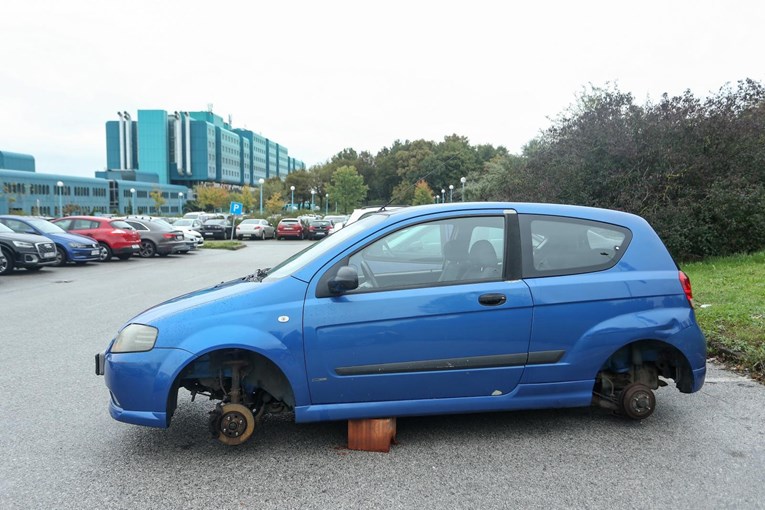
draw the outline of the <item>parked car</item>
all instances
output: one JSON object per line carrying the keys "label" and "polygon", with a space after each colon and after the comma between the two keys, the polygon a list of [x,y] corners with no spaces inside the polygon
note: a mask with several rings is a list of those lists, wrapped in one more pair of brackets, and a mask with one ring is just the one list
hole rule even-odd
{"label": "parked car", "polygon": [[126,260],[139,252],[141,239],[138,233],[128,224],[121,220],[109,217],[83,216],[70,216],[51,220],[52,222],[68,232],[74,233],[95,239],[98,243],[100,248],[99,261],[109,261],[114,256],[121,260]]}
{"label": "parked car", "polygon": [[183,232],[179,230],[175,229],[164,221],[153,221],[131,218],[126,218],[124,221],[138,232],[141,238],[139,255],[143,258],[150,258],[156,255],[164,257],[172,253],[187,253],[190,249],[184,238]]}
{"label": "parked car", "polygon": [[210,219],[203,222],[200,232],[205,238],[209,238],[221,240],[230,239],[232,238],[232,223],[226,219]]}
{"label": "parked car", "polygon": [[198,219],[186,218],[180,218],[171,224],[176,228],[185,228],[200,232],[202,227],[202,221]]}
{"label": "parked car", "polygon": [[56,266],[63,266],[68,262],[73,262],[77,264],[84,264],[91,261],[98,261],[100,257],[100,247],[94,239],[80,235],[67,232],[57,225],[40,218],[8,215],[4,215],[0,217],[0,222],[15,232],[40,235],[49,239],[55,243],[56,251]]}
{"label": "parked car", "polygon": [[308,230],[308,238],[313,240],[320,239],[327,236],[329,231],[332,225],[331,222],[324,220],[314,220],[309,223]]}
{"label": "parked car", "polygon": [[334,225],[337,223],[343,223],[347,221],[348,217],[344,215],[328,215],[321,218],[328,221],[329,221]]}
{"label": "parked car", "polygon": [[307,226],[297,218],[284,218],[277,224],[276,235],[278,240],[287,238],[304,239],[307,233]]}
{"label": "parked car", "polygon": [[340,230],[344,227],[344,223],[342,222],[337,222],[332,225],[329,229],[327,233],[327,235],[331,235]]}
{"label": "parked car", "polygon": [[0,275],[8,275],[16,268],[25,268],[31,272],[56,263],[56,251],[55,244],[48,238],[34,234],[23,234],[15,232],[4,224],[0,224],[0,251],[4,255],[0,263]]}
{"label": "parked car", "polygon": [[644,219],[622,212],[574,206],[520,203],[452,203],[412,207],[370,215],[274,267],[171,300],[136,316],[123,326],[104,352],[96,355],[96,372],[106,376],[111,416],[123,422],[168,428],[175,408],[179,387],[222,401],[213,413],[212,426],[221,442],[240,444],[252,435],[255,419],[264,409],[293,411],[296,422],[587,406],[594,404],[638,421],[652,415],[656,404],[654,391],[671,379],[682,394],[700,390],[706,374],[706,343],[694,316],[691,283]]}
{"label": "parked car", "polygon": [[247,238],[264,240],[268,238],[272,239],[276,237],[276,230],[266,219],[244,219],[236,227],[236,237],[240,240],[246,237]]}
{"label": "parked car", "polygon": [[[201,221],[195,220],[176,218],[159,217],[146,215],[129,215],[124,218],[127,220],[137,220],[142,221],[146,220],[161,223],[175,230],[180,230],[183,234],[184,240],[189,248],[186,252],[191,251],[196,249],[204,244],[203,236],[197,231],[184,226],[186,223],[193,224],[195,223],[201,225]],[[175,252],[184,252],[182,249]]]}

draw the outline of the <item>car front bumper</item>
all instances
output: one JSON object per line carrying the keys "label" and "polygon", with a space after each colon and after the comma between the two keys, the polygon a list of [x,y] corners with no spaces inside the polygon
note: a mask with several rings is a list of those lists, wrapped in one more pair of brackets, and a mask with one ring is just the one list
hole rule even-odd
{"label": "car front bumper", "polygon": [[96,358],[96,374],[105,376],[105,381],[110,393],[109,412],[114,419],[126,423],[163,428],[168,427],[168,398],[173,387],[175,376],[190,358],[192,354],[182,349],[155,348],[150,351],[134,353],[97,353]]}

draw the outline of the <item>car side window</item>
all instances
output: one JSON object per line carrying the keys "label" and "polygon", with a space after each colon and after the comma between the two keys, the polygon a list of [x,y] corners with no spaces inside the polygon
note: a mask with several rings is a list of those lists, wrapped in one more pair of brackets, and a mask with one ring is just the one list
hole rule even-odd
{"label": "car side window", "polygon": [[525,256],[524,265],[524,277],[553,276],[583,273],[603,270],[614,266],[620,259],[631,239],[631,232],[627,229],[619,226],[598,222],[574,218],[522,215],[521,222],[523,248]]}
{"label": "car side window", "polygon": [[127,221],[128,224],[135,229],[141,231],[145,231],[149,230],[146,226],[141,223],[133,221]]}
{"label": "car side window", "polygon": [[85,230],[97,228],[97,224],[93,225],[96,223],[89,220],[79,219],[74,221],[73,219],[71,229],[74,230]]}
{"label": "car side window", "polygon": [[70,230],[72,227],[72,221],[70,220],[61,220],[54,223],[57,225],[61,228],[65,230]]}
{"label": "car side window", "polygon": [[20,221],[11,219],[3,219],[2,222],[7,226],[17,233],[24,233],[33,229]]}
{"label": "car side window", "polygon": [[405,227],[373,242],[348,258],[348,265],[355,269],[359,275],[359,288],[354,292],[361,292],[441,285],[449,285],[481,281],[501,280],[504,252],[504,218],[497,216],[477,216],[445,219]]}

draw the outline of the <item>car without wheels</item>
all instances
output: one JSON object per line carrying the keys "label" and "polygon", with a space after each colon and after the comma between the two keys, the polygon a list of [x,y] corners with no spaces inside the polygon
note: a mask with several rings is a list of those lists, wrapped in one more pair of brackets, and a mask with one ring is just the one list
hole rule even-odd
{"label": "car without wheels", "polygon": [[706,341],[695,319],[691,285],[650,225],[638,216],[610,210],[550,204],[512,203],[449,203],[378,212],[363,218],[275,266],[162,303],[131,319],[96,358],[96,374],[103,375],[110,392],[109,409],[113,418],[128,423],[164,428],[170,425],[180,388],[220,401],[209,420],[214,437],[227,444],[240,444],[250,438],[264,412],[293,411],[295,422],[307,422],[534,409],[597,406],[637,421],[650,417],[656,406],[655,390],[672,382],[681,393],[694,393],[703,386],[706,370]]}

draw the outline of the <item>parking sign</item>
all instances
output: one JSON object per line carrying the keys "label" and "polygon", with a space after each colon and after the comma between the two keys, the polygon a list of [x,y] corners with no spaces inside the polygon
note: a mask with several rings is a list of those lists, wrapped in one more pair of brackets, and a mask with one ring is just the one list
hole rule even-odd
{"label": "parking sign", "polygon": [[230,205],[230,214],[235,215],[241,215],[243,212],[243,204],[241,203],[235,202],[231,202]]}

